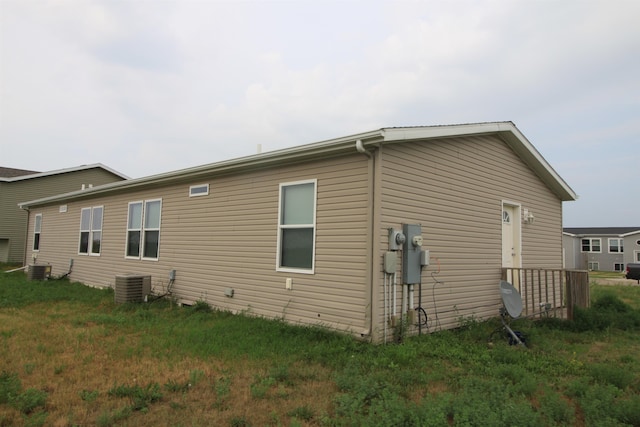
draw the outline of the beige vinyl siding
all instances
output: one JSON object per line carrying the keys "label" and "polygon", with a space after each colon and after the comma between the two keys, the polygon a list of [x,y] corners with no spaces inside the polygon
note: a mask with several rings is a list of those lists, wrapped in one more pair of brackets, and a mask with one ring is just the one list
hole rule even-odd
{"label": "beige vinyl siding", "polygon": [[[502,257],[502,226],[501,217],[503,201],[515,203],[531,210],[536,217],[534,225],[522,224],[522,262],[524,267],[560,268],[562,264],[561,233],[561,202],[516,155],[506,144],[496,137],[475,137],[471,138],[455,138],[384,146],[382,153],[381,222],[378,237],[382,255],[387,248],[387,228],[400,227],[402,223],[418,223],[422,225],[423,248],[430,250],[431,264],[422,274],[423,288],[422,303],[430,319],[430,326],[435,328],[436,310],[442,328],[455,327],[461,316],[485,317],[497,315],[500,302],[498,287]],[[380,307],[384,304],[381,282],[376,297]],[[419,299],[416,288],[415,303]],[[385,325],[381,322],[377,327],[381,329]]]}
{"label": "beige vinyl siding", "polygon": [[[319,324],[360,334],[365,327],[367,245],[362,241],[367,231],[368,200],[367,159],[364,155],[355,155],[232,175],[200,177],[195,181],[70,202],[66,214],[59,213],[57,205],[42,208],[43,220],[42,241],[55,239],[56,251],[49,251],[43,243],[38,259],[42,262],[50,262],[56,275],[64,273],[71,257],[75,260],[72,279],[96,286],[113,286],[116,273],[152,274],[152,286],[157,293],[164,293],[167,287],[169,271],[176,268],[176,279],[173,289],[174,296],[182,302],[190,304],[202,300],[217,308],[309,324]],[[278,221],[279,183],[317,179],[316,246],[315,275],[276,271]],[[125,259],[125,248],[128,202],[161,198],[162,202],[159,261]],[[77,255],[81,208],[104,205],[101,256]],[[209,196],[189,197],[190,185],[209,183]],[[234,288],[233,298],[224,297],[225,288]],[[293,280],[292,290],[284,289],[287,277]]]}
{"label": "beige vinyl siding", "polygon": [[[18,207],[19,203],[59,194],[80,190],[83,184],[96,186],[123,180],[100,167],[82,170],[15,181],[0,183],[0,239],[6,238],[10,240],[8,262],[23,263],[25,252],[25,240],[28,214]],[[47,244],[43,240],[41,244]],[[28,246],[28,252],[32,246]]]}

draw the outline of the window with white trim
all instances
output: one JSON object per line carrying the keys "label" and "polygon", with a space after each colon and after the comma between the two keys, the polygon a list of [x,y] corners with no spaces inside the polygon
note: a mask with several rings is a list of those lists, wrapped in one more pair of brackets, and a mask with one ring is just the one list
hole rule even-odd
{"label": "window with white trim", "polygon": [[624,239],[618,238],[608,238],[609,253],[623,253],[624,249],[623,245]]}
{"label": "window with white trim", "polygon": [[130,202],[128,211],[127,232],[125,255],[126,258],[157,260],[159,257],[159,242],[161,218],[161,207],[162,203],[161,199],[142,201]]}
{"label": "window with white trim", "polygon": [[600,253],[601,251],[601,239],[599,238],[583,238],[581,241],[581,252],[589,252]]}
{"label": "window with white trim", "polygon": [[101,252],[102,229],[103,213],[104,208],[101,206],[96,207],[84,208],[81,209],[80,234],[78,254],[99,256]]}
{"label": "window with white trim", "polygon": [[614,271],[618,272],[622,272],[625,271],[625,265],[622,263],[614,263]]}
{"label": "window with white trim", "polygon": [[209,193],[209,184],[204,184],[200,185],[196,185],[190,186],[189,191],[189,197],[207,196]]}
{"label": "window with white trim", "polygon": [[308,273],[313,273],[315,261],[316,193],[317,180],[311,180],[280,184],[277,271],[288,271]]}
{"label": "window with white trim", "polygon": [[599,262],[595,262],[591,261],[589,262],[588,263],[588,270],[593,271],[599,271]]}
{"label": "window with white trim", "polygon": [[635,262],[640,262],[640,251],[634,251],[634,258]]}
{"label": "window with white trim", "polygon": [[39,252],[42,221],[42,214],[36,214],[34,218],[34,229],[33,250]]}

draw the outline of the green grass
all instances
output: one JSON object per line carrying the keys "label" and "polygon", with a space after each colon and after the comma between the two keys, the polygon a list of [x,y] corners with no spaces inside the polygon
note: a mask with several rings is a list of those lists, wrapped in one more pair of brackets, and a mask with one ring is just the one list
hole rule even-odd
{"label": "green grass", "polygon": [[[187,309],[163,300],[150,304],[114,305],[112,292],[63,281],[27,282],[23,273],[0,274],[0,359],[8,361],[0,378],[0,426],[67,420],[69,425],[196,425],[443,426],[491,425],[498,426],[640,425],[640,294],[636,287],[592,285],[592,308],[577,310],[576,320],[516,321],[513,326],[527,335],[528,349],[509,345],[503,333],[495,334],[493,342],[487,340],[500,325],[498,320],[466,322],[463,329],[407,338],[401,345],[376,346],[315,327],[292,326],[283,322],[231,314],[200,304]],[[43,331],[27,332],[21,325],[28,321],[41,326]]]}
{"label": "green grass", "polygon": [[620,279],[624,278],[624,273],[622,272],[600,271],[595,270],[593,271],[589,271],[589,275],[590,279],[594,280],[601,279]]}

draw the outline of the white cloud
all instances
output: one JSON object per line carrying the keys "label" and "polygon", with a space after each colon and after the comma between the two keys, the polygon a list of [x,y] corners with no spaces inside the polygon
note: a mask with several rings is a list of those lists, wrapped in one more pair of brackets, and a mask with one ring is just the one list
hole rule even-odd
{"label": "white cloud", "polygon": [[[588,178],[581,170],[588,161],[615,162],[615,155],[598,148],[615,140],[619,147],[635,143],[640,135],[636,123],[640,101],[640,30],[635,21],[640,14],[639,1],[423,1],[248,2],[214,1],[207,2],[11,1],[0,2],[1,59],[0,136],[3,166],[43,170],[99,161],[134,177],[255,153],[257,143],[270,150],[388,126],[453,123],[492,120],[513,120],[570,183],[582,189]],[[47,154],[40,160],[28,156],[35,151]],[[578,156],[582,163],[571,163]]]}

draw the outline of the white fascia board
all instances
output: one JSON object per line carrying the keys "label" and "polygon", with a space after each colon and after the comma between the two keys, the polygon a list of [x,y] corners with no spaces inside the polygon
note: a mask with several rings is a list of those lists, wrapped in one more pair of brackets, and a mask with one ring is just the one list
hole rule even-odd
{"label": "white fascia board", "polygon": [[577,200],[578,196],[560,176],[512,122],[488,122],[486,123],[420,127],[398,128],[389,128],[383,129],[385,142],[399,142],[411,140],[493,134],[499,135],[514,151],[563,201]]}
{"label": "white fascia board", "polygon": [[231,172],[271,166],[299,160],[318,158],[345,153],[356,152],[356,141],[361,140],[364,147],[374,147],[379,144],[460,136],[491,134],[501,135],[505,141],[563,200],[575,200],[577,197],[571,188],[565,183],[527,139],[519,131],[512,122],[490,122],[488,123],[388,128],[313,143],[190,168],[166,173],[108,184],[87,189],[22,203],[18,206],[24,209],[32,206],[64,201],[150,185],[196,179],[204,175],[208,176]]}
{"label": "white fascia board", "polygon": [[474,135],[492,133],[508,130],[516,127],[510,122],[488,122],[486,123],[426,126],[395,128],[387,128],[383,129],[385,138],[385,142],[397,142],[409,140],[455,137],[470,135]]}
{"label": "white fascia board", "polygon": [[571,187],[567,184],[538,151],[519,130],[515,125],[511,124],[511,128],[508,133],[503,134],[505,138],[512,148],[526,162],[550,187],[556,191],[563,201],[570,201],[577,200],[578,196]]}
{"label": "white fascia board", "polygon": [[319,142],[228,160],[165,173],[117,182],[35,200],[23,202],[18,205],[21,209],[28,209],[32,206],[70,201],[76,199],[124,190],[137,188],[169,182],[177,182],[197,179],[204,175],[211,176],[231,172],[266,167],[304,159],[323,158],[329,155],[336,155],[342,153],[356,152],[356,141],[360,140],[369,142],[374,140],[381,141],[382,132],[377,130]]}

